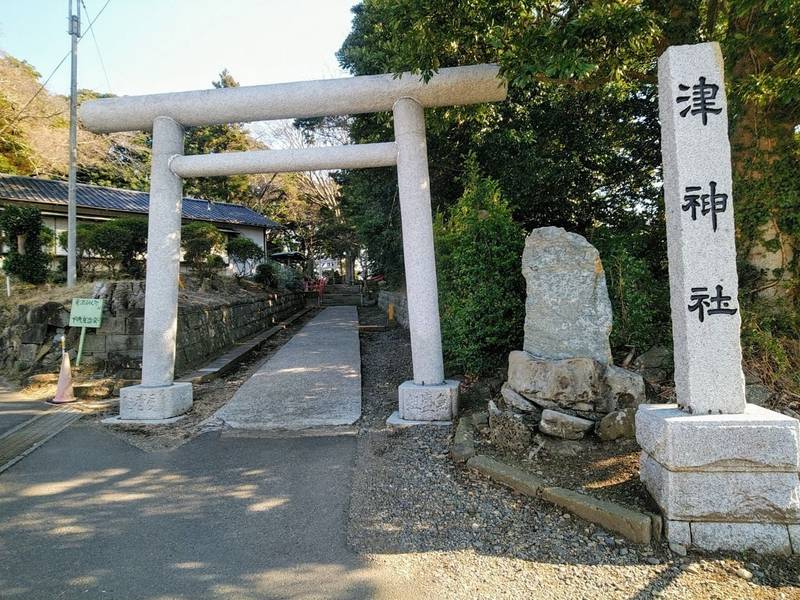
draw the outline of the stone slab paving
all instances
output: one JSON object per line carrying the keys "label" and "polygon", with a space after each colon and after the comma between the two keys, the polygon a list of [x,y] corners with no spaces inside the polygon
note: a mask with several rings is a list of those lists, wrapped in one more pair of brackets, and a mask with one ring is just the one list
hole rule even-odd
{"label": "stone slab paving", "polygon": [[267,430],[271,429],[294,430],[326,426],[349,425],[358,420],[361,414],[361,372],[357,309],[351,305],[326,308],[261,366],[253,376],[241,386],[232,399],[213,416],[230,428]]}

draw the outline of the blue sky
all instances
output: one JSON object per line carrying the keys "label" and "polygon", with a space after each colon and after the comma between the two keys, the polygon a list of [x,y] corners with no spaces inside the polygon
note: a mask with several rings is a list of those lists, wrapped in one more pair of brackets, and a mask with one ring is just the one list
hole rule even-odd
{"label": "blue sky", "polygon": [[[84,36],[79,49],[79,86],[120,95],[164,92],[208,88],[221,70],[226,67],[242,85],[337,77],[346,75],[338,67],[334,54],[350,30],[352,0],[112,0],[96,23],[94,29],[111,86],[109,90],[91,34]],[[67,30],[68,0],[0,0],[0,49],[30,62],[45,78],[69,49]],[[66,94],[69,88],[69,63],[68,59],[47,87],[52,92]],[[84,0],[91,17],[96,15],[107,0]],[[88,22],[82,13],[84,31]]]}

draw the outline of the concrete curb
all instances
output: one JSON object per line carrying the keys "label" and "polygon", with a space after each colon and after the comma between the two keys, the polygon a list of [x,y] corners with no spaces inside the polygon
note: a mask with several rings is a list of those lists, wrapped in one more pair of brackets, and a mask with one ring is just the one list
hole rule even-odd
{"label": "concrete curb", "polygon": [[612,502],[602,500],[564,488],[556,487],[546,487],[541,490],[542,498],[567,510],[577,516],[620,534],[627,539],[639,544],[649,544],[652,538],[652,525],[650,515],[633,510]]}
{"label": "concrete curb", "polygon": [[309,306],[304,308],[272,327],[241,342],[236,343],[233,348],[192,373],[177,379],[176,382],[189,382],[195,385],[208,382],[227,374],[263,346],[265,342],[279,332],[285,329],[292,323],[313,309],[315,307]]}
{"label": "concrete curb", "polygon": [[538,497],[541,489],[545,483],[543,479],[484,455],[476,455],[468,461],[467,466],[497,482],[503,484],[520,493],[533,497]]}
{"label": "concrete curb", "polygon": [[475,454],[473,431],[473,422],[471,416],[466,416],[459,419],[454,435],[453,442],[450,452],[452,459],[459,463],[464,463],[471,459]]}
{"label": "concrete curb", "polygon": [[523,470],[485,455],[476,455],[467,460],[467,467],[474,470],[499,483],[527,496],[543,499],[556,505],[585,520],[596,524],[616,533],[637,544],[647,544],[660,538],[661,520],[660,516],[634,510],[610,501],[602,500],[568,489],[552,486],[547,486],[544,480]]}

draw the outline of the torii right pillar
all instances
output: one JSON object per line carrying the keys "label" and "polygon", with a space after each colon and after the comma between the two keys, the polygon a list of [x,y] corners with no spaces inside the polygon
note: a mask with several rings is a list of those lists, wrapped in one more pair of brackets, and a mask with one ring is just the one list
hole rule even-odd
{"label": "torii right pillar", "polygon": [[659,98],[677,405],[641,405],[636,416],[636,437],[642,449],[639,475],[664,514],[669,544],[706,550],[752,550],[765,553],[800,553],[800,421],[746,402],[741,349],[730,150],[722,55],[718,43],[669,47],[658,61]]}

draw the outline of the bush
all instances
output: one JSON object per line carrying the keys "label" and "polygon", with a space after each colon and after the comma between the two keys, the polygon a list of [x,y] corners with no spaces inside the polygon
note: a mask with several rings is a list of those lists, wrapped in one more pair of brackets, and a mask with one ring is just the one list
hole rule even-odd
{"label": "bush", "polygon": [[225,236],[211,223],[195,221],[181,227],[181,245],[185,254],[185,258],[193,272],[203,278],[208,277],[216,267],[213,263],[212,257],[223,248],[225,241]]}
{"label": "bush", "polygon": [[[76,248],[77,276],[81,277],[88,273],[94,275],[94,265],[91,261],[86,261],[87,256],[92,250],[92,235],[97,223],[78,223],[76,230]],[[59,245],[63,250],[67,251],[68,241],[68,234],[65,230],[58,235],[58,241]],[[63,269],[66,273],[66,257],[60,257],[59,261],[63,260]]]}
{"label": "bush", "polygon": [[238,276],[247,277],[252,277],[259,262],[264,260],[265,256],[263,249],[247,237],[241,236],[237,236],[228,241],[226,249],[229,258],[236,268]]}
{"label": "bush", "polygon": [[271,261],[260,264],[256,268],[256,272],[253,278],[255,282],[267,288],[274,289],[278,287],[278,281],[277,272],[275,268],[276,262]]}
{"label": "bush", "polygon": [[302,291],[304,287],[302,274],[291,268],[271,260],[259,265],[256,269],[256,273],[253,279],[258,283],[270,289],[277,289],[281,288],[296,291]]}
{"label": "bush", "polygon": [[640,353],[657,344],[667,342],[670,336],[669,291],[667,278],[658,280],[645,259],[633,255],[632,251],[625,247],[626,240],[622,237],[605,241],[600,247],[601,256],[605,271],[614,317],[610,341],[613,348],[618,349],[633,347]]}
{"label": "bush", "polygon": [[3,268],[6,273],[16,277],[25,282],[35,284],[43,283],[47,279],[48,267],[48,255],[41,250],[45,240],[42,236],[43,224],[40,211],[34,208],[26,207],[6,206],[0,217],[0,226],[9,249],[4,261]]}
{"label": "bush", "polygon": [[501,365],[510,351],[521,347],[524,317],[524,282],[521,272],[521,256],[524,244],[524,232],[513,220],[511,212],[496,181],[480,175],[474,160],[470,159],[467,164],[464,195],[449,210],[446,216],[437,215],[435,229],[439,279],[439,292],[444,354],[449,366],[470,375],[481,375]]}
{"label": "bush", "polygon": [[[118,265],[121,273],[133,278],[141,278],[144,274],[144,263],[141,257],[147,250],[148,223],[145,219],[137,217],[122,217],[103,222],[78,224],[76,232],[76,254],[80,264],[82,259],[90,257],[102,260],[112,277],[116,275]],[[59,236],[59,243],[66,251],[67,243],[67,234],[63,231]]]}
{"label": "bush", "polygon": [[[788,300],[768,300],[743,296],[741,305],[742,325],[742,345],[744,362],[747,368],[763,382],[782,396],[794,398],[800,397],[800,312]],[[776,408],[782,408],[779,404]]]}

